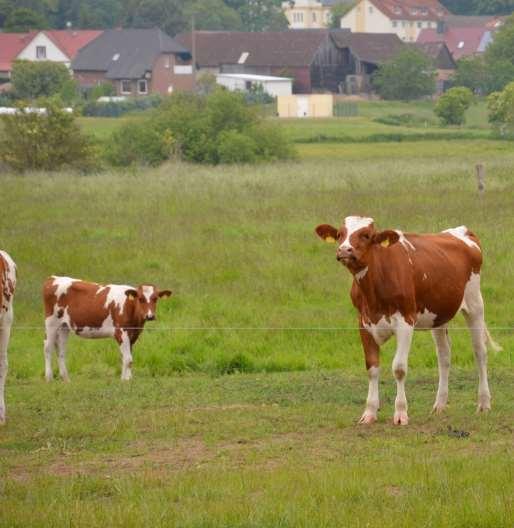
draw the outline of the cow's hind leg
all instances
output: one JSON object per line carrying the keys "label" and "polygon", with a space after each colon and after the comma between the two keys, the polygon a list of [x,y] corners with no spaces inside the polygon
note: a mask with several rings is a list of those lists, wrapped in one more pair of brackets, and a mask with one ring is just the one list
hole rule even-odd
{"label": "cow's hind leg", "polygon": [[448,389],[449,373],[451,357],[451,349],[447,326],[432,329],[432,336],[436,346],[437,352],[439,375],[439,384],[436,399],[432,411],[436,413],[441,413],[446,407],[448,400]]}
{"label": "cow's hind leg", "polygon": [[462,310],[471,334],[473,348],[478,370],[479,381],[478,394],[478,405],[477,409],[479,412],[491,410],[491,397],[488,383],[487,366],[486,329],[484,314],[484,304],[480,289],[480,276],[473,273],[465,289],[464,300]]}
{"label": "cow's hind leg", "polygon": [[368,393],[365,410],[359,421],[360,424],[371,424],[377,421],[377,414],[379,407],[379,347],[372,336],[368,331],[361,328],[360,333],[365,355],[366,366],[368,374]]}
{"label": "cow's hind leg", "polygon": [[44,346],[45,368],[45,378],[48,382],[53,379],[52,362],[52,353],[56,346],[57,342],[57,336],[58,328],[55,323],[59,324],[61,323],[55,322],[50,318],[45,323],[45,337]]}
{"label": "cow's hind leg", "polygon": [[397,385],[397,395],[395,401],[395,411],[393,421],[395,425],[408,425],[408,416],[407,411],[408,409],[405,391],[405,383],[408,367],[408,357],[410,350],[414,329],[413,327],[403,320],[399,321],[396,329],[397,345],[395,356],[393,360],[392,369]]}
{"label": "cow's hind leg", "polygon": [[62,326],[58,329],[57,336],[57,356],[58,360],[59,372],[61,379],[65,382],[70,382],[69,376],[66,365],[66,353],[67,341],[69,336],[70,330],[67,326]]}
{"label": "cow's hind leg", "polygon": [[0,425],[5,424],[6,415],[4,393],[8,367],[8,358],[7,351],[12,320],[12,315],[10,311],[9,313],[5,314],[3,319],[0,323]]}

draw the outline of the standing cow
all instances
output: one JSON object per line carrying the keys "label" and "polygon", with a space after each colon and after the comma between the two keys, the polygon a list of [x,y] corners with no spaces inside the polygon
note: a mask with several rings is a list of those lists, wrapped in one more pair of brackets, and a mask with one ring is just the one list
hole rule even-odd
{"label": "standing cow", "polygon": [[13,318],[13,300],[16,284],[16,265],[9,255],[5,251],[0,251],[0,425],[4,425],[6,418],[6,413],[4,395],[5,385],[8,368],[8,362],[7,351]]}
{"label": "standing cow", "polygon": [[433,411],[439,413],[446,407],[448,398],[448,379],[450,363],[450,345],[447,328],[449,321],[462,310],[470,331],[479,374],[478,411],[490,410],[490,395],[487,376],[487,342],[495,349],[501,348],[491,339],[484,320],[484,305],[480,289],[481,249],[479,239],[463,225],[437,234],[404,234],[398,230],[375,231],[373,218],[350,216],[345,219],[339,230],[327,224],[316,227],[317,236],[329,242],[337,242],[336,258],[352,273],[354,279],[351,290],[351,299],[359,314],[359,326],[369,380],[369,388],[366,407],[359,423],[369,424],[376,421],[379,407],[379,347],[395,334],[398,341],[392,368],[397,385],[395,405],[394,424],[406,425],[408,421],[405,382],[411,341],[415,329],[431,329],[437,351],[439,370],[439,385]]}
{"label": "standing cow", "polygon": [[114,337],[120,348],[122,360],[121,380],[131,380],[132,348],[142,331],[146,321],[155,321],[156,304],[160,297],[170,297],[172,291],[159,289],[151,285],[141,285],[136,288],[126,285],[103,285],[65,277],[52,276],[45,281],[43,289],[46,337],[44,346],[45,362],[45,375],[47,382],[52,380],[52,352],[57,346],[60,377],[65,381],[69,381],[65,360],[67,340],[71,329],[80,337],[89,338]]}

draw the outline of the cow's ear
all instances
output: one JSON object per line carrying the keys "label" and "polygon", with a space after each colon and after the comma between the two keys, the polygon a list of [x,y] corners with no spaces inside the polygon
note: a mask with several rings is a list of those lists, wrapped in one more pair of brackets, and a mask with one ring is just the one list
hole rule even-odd
{"label": "cow's ear", "polygon": [[399,241],[399,236],[397,232],[393,230],[385,230],[375,234],[373,238],[373,242],[382,245],[383,247],[387,247]]}
{"label": "cow's ear", "polygon": [[172,294],[173,293],[169,290],[161,290],[163,291],[159,291],[158,296],[159,298],[166,297],[170,297]]}
{"label": "cow's ear", "polygon": [[137,298],[138,293],[137,290],[133,289],[128,289],[125,291],[125,295],[126,295],[128,299],[132,300],[136,298]]}
{"label": "cow's ear", "polygon": [[316,227],[315,231],[317,235],[327,243],[335,243],[338,238],[338,233],[337,229],[330,225],[326,224],[323,224]]}

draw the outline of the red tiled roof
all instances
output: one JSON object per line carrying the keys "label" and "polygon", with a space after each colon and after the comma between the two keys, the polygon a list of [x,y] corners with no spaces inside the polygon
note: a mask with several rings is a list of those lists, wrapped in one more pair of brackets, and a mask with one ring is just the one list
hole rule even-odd
{"label": "red tiled roof", "polygon": [[417,21],[428,20],[432,21],[437,20],[441,20],[449,14],[448,10],[436,0],[370,0],[375,6],[379,10],[391,19],[396,20],[413,20]]}
{"label": "red tiled roof", "polygon": [[483,27],[462,27],[458,28],[449,28],[443,33],[438,33],[436,29],[428,28],[421,31],[417,40],[418,43],[440,42],[445,42],[452,55],[455,60],[465,56],[469,56],[479,52],[479,47],[484,35],[488,30]]}
{"label": "red tiled roof", "polygon": [[10,71],[12,62],[13,62],[21,51],[25,48],[35,35],[37,32],[32,32],[28,33],[0,33],[0,71]]}
{"label": "red tiled roof", "polygon": [[79,50],[90,42],[95,39],[104,32],[100,30],[76,30],[68,29],[66,30],[47,30],[43,31],[70,59],[74,59]]}

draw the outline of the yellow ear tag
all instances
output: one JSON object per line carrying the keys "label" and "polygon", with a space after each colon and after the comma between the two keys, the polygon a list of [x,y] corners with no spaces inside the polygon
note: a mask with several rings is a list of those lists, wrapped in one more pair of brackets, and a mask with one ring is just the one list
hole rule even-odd
{"label": "yellow ear tag", "polygon": [[388,237],[386,240],[385,238],[385,240],[381,242],[381,246],[387,248],[390,244]]}
{"label": "yellow ear tag", "polygon": [[330,243],[331,243],[331,244],[336,242],[336,241],[333,237],[329,236],[325,238],[325,242]]}

